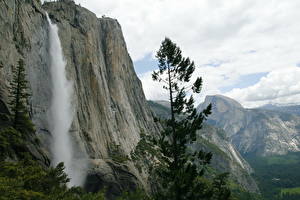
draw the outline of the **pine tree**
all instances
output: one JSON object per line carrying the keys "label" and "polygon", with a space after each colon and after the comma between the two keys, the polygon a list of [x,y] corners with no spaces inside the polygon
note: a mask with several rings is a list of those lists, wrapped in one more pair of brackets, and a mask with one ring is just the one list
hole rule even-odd
{"label": "pine tree", "polygon": [[31,133],[35,130],[34,129],[33,125],[29,117],[29,113],[27,107],[27,103],[29,95],[30,96],[28,92],[27,93],[28,88],[27,85],[28,83],[26,79],[25,68],[24,60],[20,59],[17,66],[12,71],[13,75],[9,90],[10,92],[10,99],[9,104],[11,109],[12,115],[12,125],[14,128],[22,133]]}
{"label": "pine tree", "polygon": [[[201,129],[203,122],[211,112],[211,105],[199,113],[194,106],[194,101],[193,94],[200,93],[202,85],[202,78],[198,77],[193,84],[189,85],[195,66],[194,62],[189,59],[182,56],[182,52],[178,46],[169,39],[167,37],[162,43],[157,55],[159,70],[153,72],[152,76],[153,80],[163,83],[163,88],[168,91],[171,110],[171,118],[167,120],[164,130],[158,139],[153,139],[155,144],[159,147],[164,157],[164,161],[158,168],[157,172],[161,186],[154,198],[156,199],[171,200],[181,200],[186,199],[190,200],[207,199],[213,198],[213,193],[218,191],[213,189],[211,185],[205,183],[203,176],[205,170],[203,166],[210,163],[212,154],[201,151],[189,151],[189,147],[196,139],[196,131]],[[226,193],[226,198],[221,200],[226,200],[228,196]]]}

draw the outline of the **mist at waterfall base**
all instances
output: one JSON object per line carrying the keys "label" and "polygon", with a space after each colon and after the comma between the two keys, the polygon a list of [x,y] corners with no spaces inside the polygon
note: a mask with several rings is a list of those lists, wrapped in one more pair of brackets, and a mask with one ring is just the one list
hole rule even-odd
{"label": "mist at waterfall base", "polygon": [[49,128],[53,138],[51,146],[52,160],[52,166],[56,166],[59,162],[64,162],[65,166],[65,171],[70,179],[68,186],[82,186],[84,183],[86,169],[85,162],[75,161],[75,148],[70,134],[70,130],[74,115],[74,109],[72,106],[73,87],[72,82],[67,80],[66,75],[66,63],[64,59],[63,53],[60,40],[58,33],[58,28],[56,24],[53,25],[47,13],[47,17],[49,24],[49,39],[50,47],[49,51],[51,63],[51,75],[52,93],[51,106],[48,114]]}

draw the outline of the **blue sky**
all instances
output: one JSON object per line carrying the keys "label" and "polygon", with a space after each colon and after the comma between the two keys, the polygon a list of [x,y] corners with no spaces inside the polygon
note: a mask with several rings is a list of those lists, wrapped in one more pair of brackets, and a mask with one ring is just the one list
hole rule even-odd
{"label": "blue sky", "polygon": [[181,48],[185,56],[189,56],[195,62],[197,67],[195,74],[204,78],[204,85],[202,94],[196,99],[197,103],[202,102],[206,95],[221,94],[234,98],[247,107],[256,107],[268,103],[285,104],[300,103],[300,36],[300,1],[292,0],[288,1],[276,0],[269,1],[255,0],[232,0],[228,1],[220,0],[142,0],[74,0],[78,3],[94,12],[100,17],[104,15],[117,19],[121,25],[129,52],[135,64],[136,71],[142,81],[145,94],[148,99],[158,100],[167,98],[160,86],[151,81],[151,72],[156,66],[153,56],[158,49],[162,40],[167,36]]}
{"label": "blue sky", "polygon": [[269,73],[265,72],[260,73],[250,74],[240,76],[238,81],[231,85],[223,87],[220,88],[221,93],[223,93],[230,92],[232,89],[236,88],[240,88],[241,89],[246,88],[250,86],[254,85],[259,82],[261,78],[266,76]]}
{"label": "blue sky", "polygon": [[151,54],[146,55],[143,59],[142,59],[134,62],[134,67],[137,74],[142,74],[147,72],[152,71],[157,69],[157,61],[153,58]]}

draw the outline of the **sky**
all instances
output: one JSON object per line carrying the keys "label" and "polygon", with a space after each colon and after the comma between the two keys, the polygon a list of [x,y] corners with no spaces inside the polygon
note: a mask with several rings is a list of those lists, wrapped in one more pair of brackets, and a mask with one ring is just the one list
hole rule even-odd
{"label": "sky", "polygon": [[103,15],[117,19],[121,25],[129,52],[134,62],[136,71],[143,84],[144,91],[147,99],[158,100],[167,100],[167,94],[159,85],[151,80],[151,72],[157,68],[155,54],[159,47],[162,40],[167,36],[181,48],[184,54],[196,62],[195,75],[203,77],[204,83],[202,93],[196,99],[199,104],[207,95],[222,94],[237,100],[245,107],[257,107],[266,104],[300,104],[300,0],[232,0],[228,1],[222,0],[112,0],[74,0],[78,3],[92,11],[100,17]]}

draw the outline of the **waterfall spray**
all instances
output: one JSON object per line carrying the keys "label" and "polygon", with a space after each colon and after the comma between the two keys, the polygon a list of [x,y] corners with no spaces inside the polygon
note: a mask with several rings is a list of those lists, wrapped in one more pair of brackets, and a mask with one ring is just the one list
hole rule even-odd
{"label": "waterfall spray", "polygon": [[52,90],[52,94],[51,105],[48,119],[51,133],[53,137],[53,140],[51,145],[52,157],[53,155],[52,165],[55,166],[60,162],[64,162],[65,166],[65,171],[68,175],[71,180],[70,181],[69,186],[79,186],[83,184],[84,175],[81,169],[74,159],[74,151],[72,143],[72,139],[69,132],[73,119],[74,114],[74,110],[72,107],[72,99],[73,89],[72,82],[67,80],[66,75],[66,63],[64,59],[62,48],[58,33],[58,27],[54,23],[53,25],[47,13],[47,17],[49,24],[49,35],[50,49],[51,71]]}

